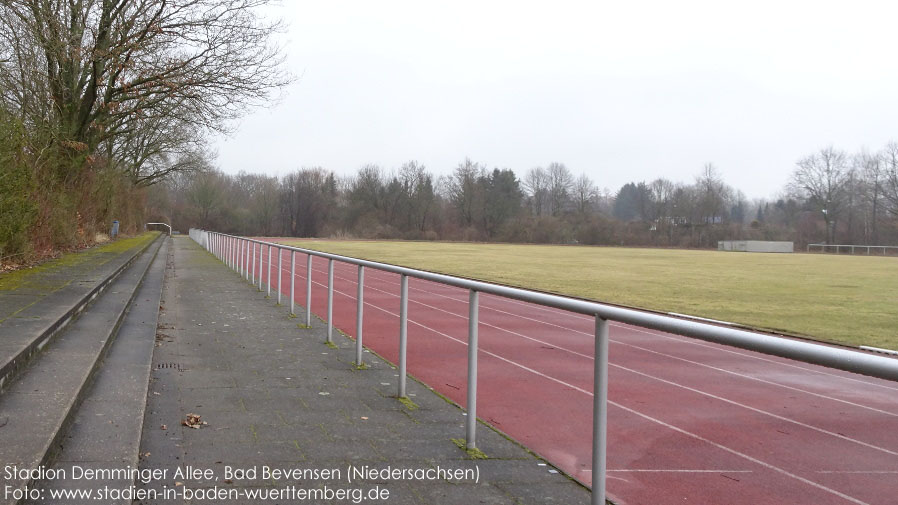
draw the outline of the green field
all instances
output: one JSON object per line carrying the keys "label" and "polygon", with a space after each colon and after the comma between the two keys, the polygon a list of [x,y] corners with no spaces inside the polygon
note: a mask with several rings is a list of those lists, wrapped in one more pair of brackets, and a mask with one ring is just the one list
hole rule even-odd
{"label": "green field", "polygon": [[675,312],[729,321],[753,327],[853,345],[866,345],[898,349],[898,258],[809,254],[774,254],[634,248],[383,241],[350,241],[293,240],[284,242],[292,245],[405,266],[666,312]]}

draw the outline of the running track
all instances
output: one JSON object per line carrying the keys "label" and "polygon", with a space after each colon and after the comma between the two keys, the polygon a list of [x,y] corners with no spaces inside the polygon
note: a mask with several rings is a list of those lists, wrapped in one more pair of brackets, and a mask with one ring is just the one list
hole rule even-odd
{"label": "running track", "polygon": [[[893,504],[898,503],[898,383],[886,381],[612,322],[610,334],[607,495],[619,504]],[[478,415],[586,485],[590,484],[594,318],[481,293],[480,302]],[[410,277],[407,364],[411,375],[463,406],[466,401],[468,291]],[[399,276],[367,268],[365,278],[364,344],[394,363],[398,361]],[[335,266],[334,325],[349,335],[355,332],[357,266],[336,262]],[[313,258],[312,312],[326,315],[327,259]],[[285,252],[278,285],[278,268],[274,265],[272,296],[280,284],[289,304],[290,256]],[[296,303],[305,303],[305,255],[297,254]],[[261,270],[267,282],[267,247]]]}

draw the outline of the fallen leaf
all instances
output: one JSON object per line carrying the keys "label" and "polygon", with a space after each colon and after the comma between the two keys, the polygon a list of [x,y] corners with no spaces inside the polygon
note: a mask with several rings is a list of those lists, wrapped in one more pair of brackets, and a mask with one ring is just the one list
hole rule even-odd
{"label": "fallen leaf", "polygon": [[207,425],[208,423],[201,420],[201,416],[193,413],[188,413],[186,419],[182,421],[182,425],[195,429],[200,429],[203,425]]}
{"label": "fallen leaf", "polygon": [[160,426],[161,430],[167,430],[167,426],[164,424]]}

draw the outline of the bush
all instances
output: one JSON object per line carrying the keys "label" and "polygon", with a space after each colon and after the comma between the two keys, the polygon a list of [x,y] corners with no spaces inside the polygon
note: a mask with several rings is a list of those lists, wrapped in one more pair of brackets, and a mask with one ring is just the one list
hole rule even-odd
{"label": "bush", "polygon": [[30,252],[29,233],[36,211],[35,203],[31,197],[33,190],[32,174],[23,157],[24,134],[20,124],[0,112],[0,260],[25,256]]}

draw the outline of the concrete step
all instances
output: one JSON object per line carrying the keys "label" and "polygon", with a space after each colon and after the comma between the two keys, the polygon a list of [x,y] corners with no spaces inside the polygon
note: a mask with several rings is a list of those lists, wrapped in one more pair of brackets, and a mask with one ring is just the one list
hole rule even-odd
{"label": "concrete step", "polygon": [[[49,468],[65,474],[65,478],[44,479],[33,483],[37,499],[25,501],[30,504],[56,504],[71,503],[74,495],[65,493],[90,492],[99,496],[108,488],[114,493],[129,489],[134,483],[133,479],[89,480],[75,479],[77,468],[118,470],[139,467],[139,449],[160,307],[165,269],[169,253],[170,240],[160,249],[141,284],[112,344],[97,371],[93,383],[83,395],[83,402],[74,415],[68,432],[61,440],[58,455]],[[122,495],[112,495],[105,498],[104,503],[130,504],[131,500]]]}
{"label": "concrete step", "polygon": [[14,468],[29,470],[40,469],[54,457],[101,359],[114,339],[125,314],[164,240],[157,239],[106,287],[104,294],[98,297],[86,310],[55,338],[54,342],[32,360],[29,366],[7,385],[0,398],[0,462],[4,463],[0,471],[0,505],[14,504],[21,501],[13,490],[23,490],[32,485],[35,474],[20,475],[14,471],[11,477],[6,469]]}
{"label": "concrete step", "polygon": [[28,298],[24,302],[2,311],[4,316],[0,323],[0,391],[4,390],[27,365],[30,359],[41,350],[91,303],[124,271],[130,266],[139,255],[152,245],[154,241],[121,254],[95,268],[61,271],[56,274],[71,277],[63,287],[49,293],[20,293],[17,298]]}

